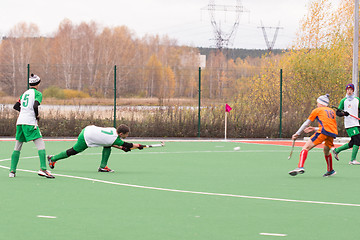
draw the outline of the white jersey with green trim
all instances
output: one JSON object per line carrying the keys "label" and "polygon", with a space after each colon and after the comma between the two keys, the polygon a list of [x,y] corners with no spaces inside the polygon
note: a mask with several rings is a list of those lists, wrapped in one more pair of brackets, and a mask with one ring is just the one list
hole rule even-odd
{"label": "white jersey with green trim", "polygon": [[31,88],[23,93],[20,98],[20,107],[21,107],[19,116],[17,120],[16,125],[31,125],[35,126],[37,125],[37,121],[35,116],[34,105],[35,99],[36,89]]}
{"label": "white jersey with green trim", "polygon": [[98,127],[94,125],[90,125],[90,126],[85,127],[84,134],[84,138],[86,143],[88,147],[111,147],[118,137],[118,135],[116,129],[112,127],[105,128],[103,127]]}
{"label": "white jersey with green trim", "polygon": [[[357,97],[350,99],[349,99],[346,97],[341,100],[339,108],[345,111],[354,116],[358,117],[359,107],[359,98]],[[348,128],[355,127],[359,126],[359,120],[350,116],[345,116],[344,118],[344,122],[345,128]]]}

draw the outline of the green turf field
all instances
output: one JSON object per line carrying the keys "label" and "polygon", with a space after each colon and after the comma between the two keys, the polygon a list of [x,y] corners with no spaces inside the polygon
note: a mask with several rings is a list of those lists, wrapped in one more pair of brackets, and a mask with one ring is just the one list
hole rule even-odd
{"label": "green turf field", "polygon": [[[359,221],[360,211],[360,195],[358,185],[360,181],[360,166],[349,166],[348,162],[351,152],[347,151],[340,154],[341,162],[333,161],[337,175],[327,178],[322,177],[326,170],[326,164],[321,148],[310,151],[305,165],[306,173],[295,177],[288,176],[288,172],[297,166],[300,148],[296,146],[292,159],[287,161],[290,150],[289,146],[262,145],[231,142],[167,142],[166,147],[138,150],[126,153],[113,148],[108,166],[113,169],[114,173],[97,173],[101,157],[101,148],[91,148],[80,154],[58,162],[52,172],[57,178],[48,179],[37,176],[36,172],[40,166],[34,143],[23,144],[16,178],[8,178],[9,159],[15,142],[0,141],[1,148],[0,159],[0,239],[23,239],[30,240],[42,238],[71,240],[72,239],[147,239],[152,240],[167,239],[220,239],[242,239],[246,240],[257,239],[357,239],[360,235]],[[72,146],[75,142],[46,141],[47,154],[55,154]],[[232,150],[237,146],[241,146],[241,150],[237,151]],[[282,234],[277,236],[261,234]]]}

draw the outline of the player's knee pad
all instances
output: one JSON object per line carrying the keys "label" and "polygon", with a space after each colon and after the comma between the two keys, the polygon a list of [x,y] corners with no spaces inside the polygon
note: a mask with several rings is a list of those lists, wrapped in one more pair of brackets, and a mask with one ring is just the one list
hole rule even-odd
{"label": "player's knee pad", "polygon": [[43,138],[39,138],[37,139],[36,139],[33,141],[38,150],[44,150],[45,148],[45,144],[43,140]]}
{"label": "player's knee pad", "polygon": [[360,134],[356,135],[351,137],[351,141],[349,143],[349,147],[352,148],[354,144],[355,145],[360,146]]}
{"label": "player's knee pad", "polygon": [[72,148],[71,148],[67,150],[66,153],[69,157],[70,156],[78,154],[79,153]]}
{"label": "player's knee pad", "polygon": [[14,150],[17,151],[21,151],[23,143],[24,142],[18,142],[20,141],[16,140]]}

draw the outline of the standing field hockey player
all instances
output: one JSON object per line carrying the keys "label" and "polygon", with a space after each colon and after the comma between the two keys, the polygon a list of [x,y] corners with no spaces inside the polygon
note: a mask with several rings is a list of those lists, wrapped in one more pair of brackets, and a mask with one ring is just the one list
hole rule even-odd
{"label": "standing field hockey player", "polygon": [[[338,154],[342,151],[347,149],[352,148],[352,153],[351,158],[349,164],[352,165],[360,165],[360,162],[356,161],[356,157],[359,149],[360,143],[359,120],[353,117],[358,117],[360,108],[360,103],[359,105],[360,99],[357,97],[355,97],[354,88],[354,84],[346,84],[346,97],[341,100],[337,112],[336,110],[336,115],[340,117],[344,117],[344,123],[346,131],[351,140],[347,143],[337,148],[333,149],[333,152],[335,159],[339,160]],[[349,116],[351,114],[352,116]]]}
{"label": "standing field hockey player", "polygon": [[24,92],[20,97],[19,101],[14,105],[14,109],[20,112],[16,124],[16,138],[15,147],[11,157],[11,165],[10,170],[9,177],[15,177],[17,165],[19,161],[21,148],[24,142],[33,141],[38,149],[38,153],[40,160],[40,170],[38,171],[38,175],[48,178],[54,178],[48,170],[47,172],[46,163],[46,159],[45,144],[42,137],[40,130],[38,126],[39,114],[38,107],[42,100],[42,94],[37,90],[40,84],[41,80],[37,75],[31,74],[29,81],[30,89]]}
{"label": "standing field hockey player", "polygon": [[107,128],[99,127],[92,125],[85,127],[81,132],[78,137],[77,141],[73,147],[54,156],[50,155],[48,157],[49,167],[53,170],[57,161],[77,154],[83,151],[89,147],[103,147],[102,154],[102,158],[100,166],[98,169],[98,172],[115,172],[107,167],[108,160],[110,156],[111,150],[111,146],[122,150],[126,152],[131,151],[131,149],[137,148],[141,150],[145,147],[144,145],[125,142],[121,139],[124,139],[129,136],[130,128],[122,123],[117,129],[111,127]]}
{"label": "standing field hockey player", "polygon": [[[299,162],[297,168],[289,172],[290,176],[295,176],[298,174],[302,174],[305,172],[304,165],[306,159],[309,151],[316,146],[324,142],[325,142],[323,149],[324,154],[327,165],[327,172],[322,176],[327,177],[337,174],[333,168],[332,163],[332,156],[330,150],[334,145],[333,140],[338,134],[336,121],[335,117],[336,115],[334,110],[328,107],[329,103],[329,94],[320,96],[317,100],[317,107],[311,113],[309,117],[292,137],[294,141],[299,137],[302,132],[308,133],[314,131],[316,131],[305,144],[302,149],[300,156]],[[308,125],[316,119],[318,122],[320,127],[312,127]]]}

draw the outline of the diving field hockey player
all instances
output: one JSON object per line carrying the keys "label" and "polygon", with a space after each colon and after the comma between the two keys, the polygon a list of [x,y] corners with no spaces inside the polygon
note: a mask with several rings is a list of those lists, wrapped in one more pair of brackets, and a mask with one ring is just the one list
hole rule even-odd
{"label": "diving field hockey player", "polygon": [[82,152],[86,149],[90,147],[103,147],[102,154],[102,158],[98,172],[115,172],[107,166],[108,161],[111,153],[111,147],[117,148],[122,150],[126,152],[130,151],[136,148],[141,150],[146,146],[141,144],[129,143],[122,140],[129,136],[130,129],[127,125],[121,124],[117,129],[110,127],[100,127],[92,125],[85,127],[81,132],[78,137],[77,141],[73,147],[54,156],[50,155],[48,157],[49,167],[54,170],[55,164],[58,160],[64,159]]}

